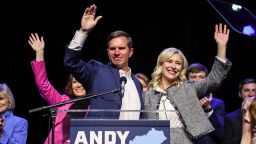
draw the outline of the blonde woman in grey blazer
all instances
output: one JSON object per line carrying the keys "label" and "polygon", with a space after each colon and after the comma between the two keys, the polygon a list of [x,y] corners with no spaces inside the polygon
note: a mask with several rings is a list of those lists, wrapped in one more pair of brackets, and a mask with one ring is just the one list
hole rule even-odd
{"label": "blonde woman in grey blazer", "polygon": [[148,114],[148,118],[151,119],[170,120],[170,144],[186,144],[195,143],[198,138],[213,131],[214,129],[208,119],[200,104],[199,100],[207,94],[212,92],[222,85],[221,84],[227,74],[232,64],[226,58],[226,48],[229,37],[229,30],[225,24],[222,28],[222,24],[216,25],[215,28],[214,38],[217,44],[217,55],[209,75],[204,79],[200,81],[187,81],[185,75],[187,69],[188,63],[185,57],[181,51],[175,48],[168,48],[162,51],[158,57],[157,65],[152,75],[152,79],[150,83],[150,90],[145,93],[145,110],[174,110],[170,112],[171,111]]}

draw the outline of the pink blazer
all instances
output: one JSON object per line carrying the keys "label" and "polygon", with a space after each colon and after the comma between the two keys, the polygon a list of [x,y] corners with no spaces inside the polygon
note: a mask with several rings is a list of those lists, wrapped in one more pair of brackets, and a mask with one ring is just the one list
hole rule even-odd
{"label": "pink blazer", "polygon": [[[41,96],[50,104],[54,104],[68,100],[70,100],[70,99],[67,95],[63,94],[61,94],[52,86],[47,77],[45,65],[45,62],[43,61],[32,61],[31,63],[33,72],[35,79],[36,84],[39,90]],[[55,119],[54,140],[55,144],[62,144],[63,142],[63,133],[62,129],[63,121],[65,117],[68,114],[65,112],[58,112]],[[72,103],[55,108],[58,110],[56,111],[62,110],[66,110],[70,108],[72,104]],[[53,142],[51,141],[52,135],[52,130],[51,130],[44,144],[50,144]]]}

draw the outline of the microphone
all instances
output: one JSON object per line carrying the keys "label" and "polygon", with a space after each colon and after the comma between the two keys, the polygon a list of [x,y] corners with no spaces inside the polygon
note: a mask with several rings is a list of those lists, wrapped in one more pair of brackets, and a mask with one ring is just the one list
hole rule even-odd
{"label": "microphone", "polygon": [[127,82],[127,78],[124,76],[123,75],[120,79],[121,86],[121,90],[122,98],[124,96],[125,86],[125,85]]}

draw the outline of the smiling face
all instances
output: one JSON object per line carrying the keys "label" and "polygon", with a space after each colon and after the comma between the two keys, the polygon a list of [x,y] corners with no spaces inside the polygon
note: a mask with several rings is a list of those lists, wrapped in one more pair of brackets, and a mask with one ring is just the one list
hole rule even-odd
{"label": "smiling face", "polygon": [[181,72],[183,68],[183,62],[182,57],[178,54],[173,54],[175,55],[171,56],[169,60],[165,62],[162,63],[162,75],[161,80],[163,83],[167,83],[171,84],[176,81],[181,73]]}
{"label": "smiling face", "polygon": [[159,55],[157,59],[157,64],[155,68],[153,73],[151,74],[152,78],[151,79],[150,86],[152,89],[156,89],[159,87],[164,90],[173,84],[181,84],[186,81],[186,73],[188,65],[186,58],[182,52],[182,51],[176,48],[171,47],[163,50]]}
{"label": "smiling face", "polygon": [[86,91],[85,90],[81,84],[82,83],[79,83],[73,76],[72,80],[72,84],[71,84],[73,95],[76,97],[81,97],[86,95]]}
{"label": "smiling face", "polygon": [[133,55],[133,48],[129,48],[128,45],[128,41],[126,37],[125,36],[122,36],[114,38],[109,41],[108,49],[107,50],[109,59],[113,65],[117,66],[116,67],[125,71],[128,71],[128,62],[129,58]]}

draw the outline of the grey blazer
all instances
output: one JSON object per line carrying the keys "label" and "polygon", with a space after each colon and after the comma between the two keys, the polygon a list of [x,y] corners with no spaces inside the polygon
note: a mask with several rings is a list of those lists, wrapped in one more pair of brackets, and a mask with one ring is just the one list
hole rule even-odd
{"label": "grey blazer", "polygon": [[[187,81],[182,84],[177,86],[173,86],[169,87],[166,91],[167,91],[168,98],[178,113],[180,119],[184,126],[184,131],[188,139],[196,139],[204,135],[209,133],[214,130],[205,113],[203,110],[201,105],[198,99],[200,99],[206,95],[214,91],[219,87],[220,87],[222,82],[226,76],[230,69],[232,64],[230,61],[226,61],[226,63],[221,62],[220,60],[216,58],[211,70],[208,76],[204,79],[200,81]],[[145,110],[149,110],[151,111],[158,110],[158,106],[160,102],[161,97],[161,93],[154,90],[151,90],[145,93],[145,99],[144,103],[145,105]],[[158,113],[150,113],[147,118],[154,119],[158,119]]]}

